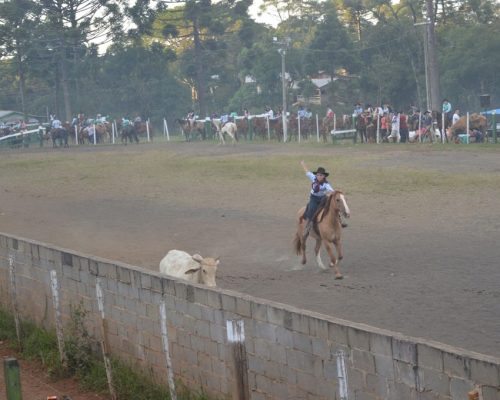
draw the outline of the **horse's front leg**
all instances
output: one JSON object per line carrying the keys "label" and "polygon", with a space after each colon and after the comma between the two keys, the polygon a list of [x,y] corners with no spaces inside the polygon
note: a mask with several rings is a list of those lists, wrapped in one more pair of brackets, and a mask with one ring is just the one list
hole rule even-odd
{"label": "horse's front leg", "polygon": [[[335,279],[342,279],[343,277],[340,271],[337,260],[335,256],[333,251],[333,247],[331,242],[326,242],[325,240],[325,247],[330,258],[330,268],[331,266],[334,270],[335,274]],[[336,244],[337,252],[338,250],[338,241]],[[341,255],[339,252],[339,262],[340,260]]]}
{"label": "horse's front leg", "polygon": [[316,238],[315,250],[316,260],[319,268],[326,270],[327,268],[323,263],[321,258],[320,251],[321,246],[322,242],[321,238],[317,237],[319,238]]}

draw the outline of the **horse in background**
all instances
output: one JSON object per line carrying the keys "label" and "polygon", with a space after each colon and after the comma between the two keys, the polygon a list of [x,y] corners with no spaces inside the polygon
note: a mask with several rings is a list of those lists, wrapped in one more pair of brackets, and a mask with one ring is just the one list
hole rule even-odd
{"label": "horse in background", "polygon": [[[330,266],[334,269],[335,275],[335,279],[342,279],[343,277],[338,266],[343,258],[342,237],[341,212],[346,217],[350,217],[350,211],[343,193],[337,189],[334,192],[328,194],[316,213],[313,218],[313,227],[309,233],[304,234],[307,221],[303,217],[306,207],[302,207],[297,214],[297,229],[294,240],[294,248],[297,255],[302,256],[301,263],[306,265],[306,241],[310,234],[316,240],[315,249],[316,260],[318,265],[321,269],[327,269],[321,260],[320,249],[323,244],[330,258]],[[336,257],[332,248],[335,246],[337,257]]]}
{"label": "horse in background", "polygon": [[154,133],[154,129],[150,122],[149,121],[143,122],[135,121],[133,125],[138,136],[142,136],[147,138],[148,132],[148,128],[149,130],[149,137],[151,141],[153,141]]}
{"label": "horse in background", "polygon": [[51,128],[49,131],[49,135],[52,141],[53,147],[53,148],[60,147],[68,148],[69,146],[68,140],[69,134],[67,130],[63,127],[59,128]]}
{"label": "horse in background", "polygon": [[226,135],[230,137],[234,146],[238,140],[237,135],[238,129],[236,123],[232,122],[226,122],[222,127],[221,121],[217,119],[212,119],[212,123],[216,130],[220,143],[224,145],[225,141],[224,136]]}
{"label": "horse in background", "polygon": [[123,126],[120,133],[121,139],[122,144],[127,145],[127,140],[131,143],[135,142],[137,144],[139,143],[139,139],[135,128],[134,125],[130,124],[129,125]]}

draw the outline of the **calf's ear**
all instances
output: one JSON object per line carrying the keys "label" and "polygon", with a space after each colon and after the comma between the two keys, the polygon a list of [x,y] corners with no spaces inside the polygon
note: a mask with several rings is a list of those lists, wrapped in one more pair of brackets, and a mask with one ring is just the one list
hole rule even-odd
{"label": "calf's ear", "polygon": [[196,268],[187,270],[185,273],[185,274],[190,275],[188,274],[193,274],[197,272],[202,268],[200,267],[201,268]]}
{"label": "calf's ear", "polygon": [[202,256],[198,254],[194,254],[192,257],[193,260],[199,263],[201,263],[203,261],[203,257]]}

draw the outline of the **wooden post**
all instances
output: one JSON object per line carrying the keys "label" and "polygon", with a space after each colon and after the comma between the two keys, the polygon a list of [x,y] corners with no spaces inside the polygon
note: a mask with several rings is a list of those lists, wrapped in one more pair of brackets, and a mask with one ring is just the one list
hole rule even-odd
{"label": "wooden post", "polygon": [[248,127],[249,140],[252,141],[253,141],[254,136],[253,123],[253,119],[250,115],[247,119]]}
{"label": "wooden post", "polygon": [[14,256],[9,255],[9,274],[10,280],[11,298],[12,306],[14,317],[16,333],[18,344],[18,349],[21,350],[22,348],[20,327],[19,314],[17,303],[17,295],[15,279]]}
{"label": "wooden post", "polygon": [[95,124],[91,125],[93,126],[93,135],[94,137],[93,142],[95,146],[97,143],[97,137],[96,126]]}
{"label": "wooden post", "polygon": [[160,312],[161,330],[163,350],[165,355],[167,371],[167,378],[169,387],[170,395],[171,400],[177,400],[177,395],[176,395],[174,378],[172,364],[170,355],[168,335],[167,325],[167,321],[166,306],[165,300],[162,300],[160,304]]}
{"label": "wooden post", "polygon": [[112,400],[117,400],[117,398],[113,382],[112,376],[112,372],[111,363],[109,355],[109,346],[107,336],[107,320],[105,319],[104,306],[104,298],[99,278],[96,278],[96,293],[98,304],[98,308],[101,315],[101,319],[100,324],[102,340],[101,341],[101,346],[103,355],[107,378],[110,395]]}
{"label": "wooden post", "polygon": [[149,120],[150,119],[146,120],[146,125],[147,137],[147,141],[150,142],[150,133],[149,124]]}
{"label": "wooden post", "polygon": [[228,343],[231,348],[231,351],[233,359],[234,382],[233,395],[233,400],[250,400],[250,395],[248,381],[248,370],[245,344],[244,321],[239,319],[240,320],[227,320],[226,322]]}
{"label": "wooden post", "polygon": [[75,140],[75,145],[78,145],[79,144],[78,139],[78,126],[76,125],[74,126]]}
{"label": "wooden post", "polygon": [[112,143],[115,144],[115,137],[116,133],[115,122],[114,120],[111,124],[112,128]]}
{"label": "wooden post", "polygon": [[60,309],[59,292],[59,287],[57,278],[57,274],[56,270],[51,270],[50,272],[51,288],[53,304],[54,312],[55,316],[56,334],[58,343],[58,347],[60,355],[60,359],[63,365],[67,364],[66,363],[66,358],[64,348],[64,339],[62,321],[61,313]]}
{"label": "wooden post", "polygon": [[494,110],[492,114],[492,128],[493,142],[496,143],[497,143],[497,137],[496,120],[496,111]]}
{"label": "wooden post", "polygon": [[17,359],[13,358],[4,358],[4,376],[6,391],[7,400],[22,400],[20,374],[19,367]]}

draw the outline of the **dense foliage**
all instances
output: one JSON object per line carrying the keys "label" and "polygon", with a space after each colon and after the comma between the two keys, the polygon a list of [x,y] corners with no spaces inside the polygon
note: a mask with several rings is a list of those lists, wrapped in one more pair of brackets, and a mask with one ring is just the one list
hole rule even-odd
{"label": "dense foliage", "polygon": [[[131,3],[114,0],[5,0],[0,3],[0,109],[17,110],[36,115],[56,113],[64,120],[79,112],[120,116],[137,114],[148,118],[178,118],[191,109],[202,115],[248,109],[252,112],[261,111],[265,105],[279,106],[282,100],[280,48],[286,48],[286,71],[289,78],[288,105],[292,107],[298,94],[307,99],[317,93],[311,79],[320,75],[333,77],[333,81],[322,89],[326,102],[317,108],[324,108],[328,102],[339,112],[349,112],[356,101],[374,104],[386,102],[404,110],[411,104],[426,106],[426,88],[423,25],[414,25],[425,21],[424,0],[403,0],[398,3],[382,0],[262,0],[261,9],[275,16],[273,26],[257,22],[248,15],[252,0],[198,0],[153,2],[142,0]],[[441,93],[460,109],[478,110],[480,94],[490,93],[495,106],[500,100],[500,13],[496,0],[431,0],[435,13]]]}

